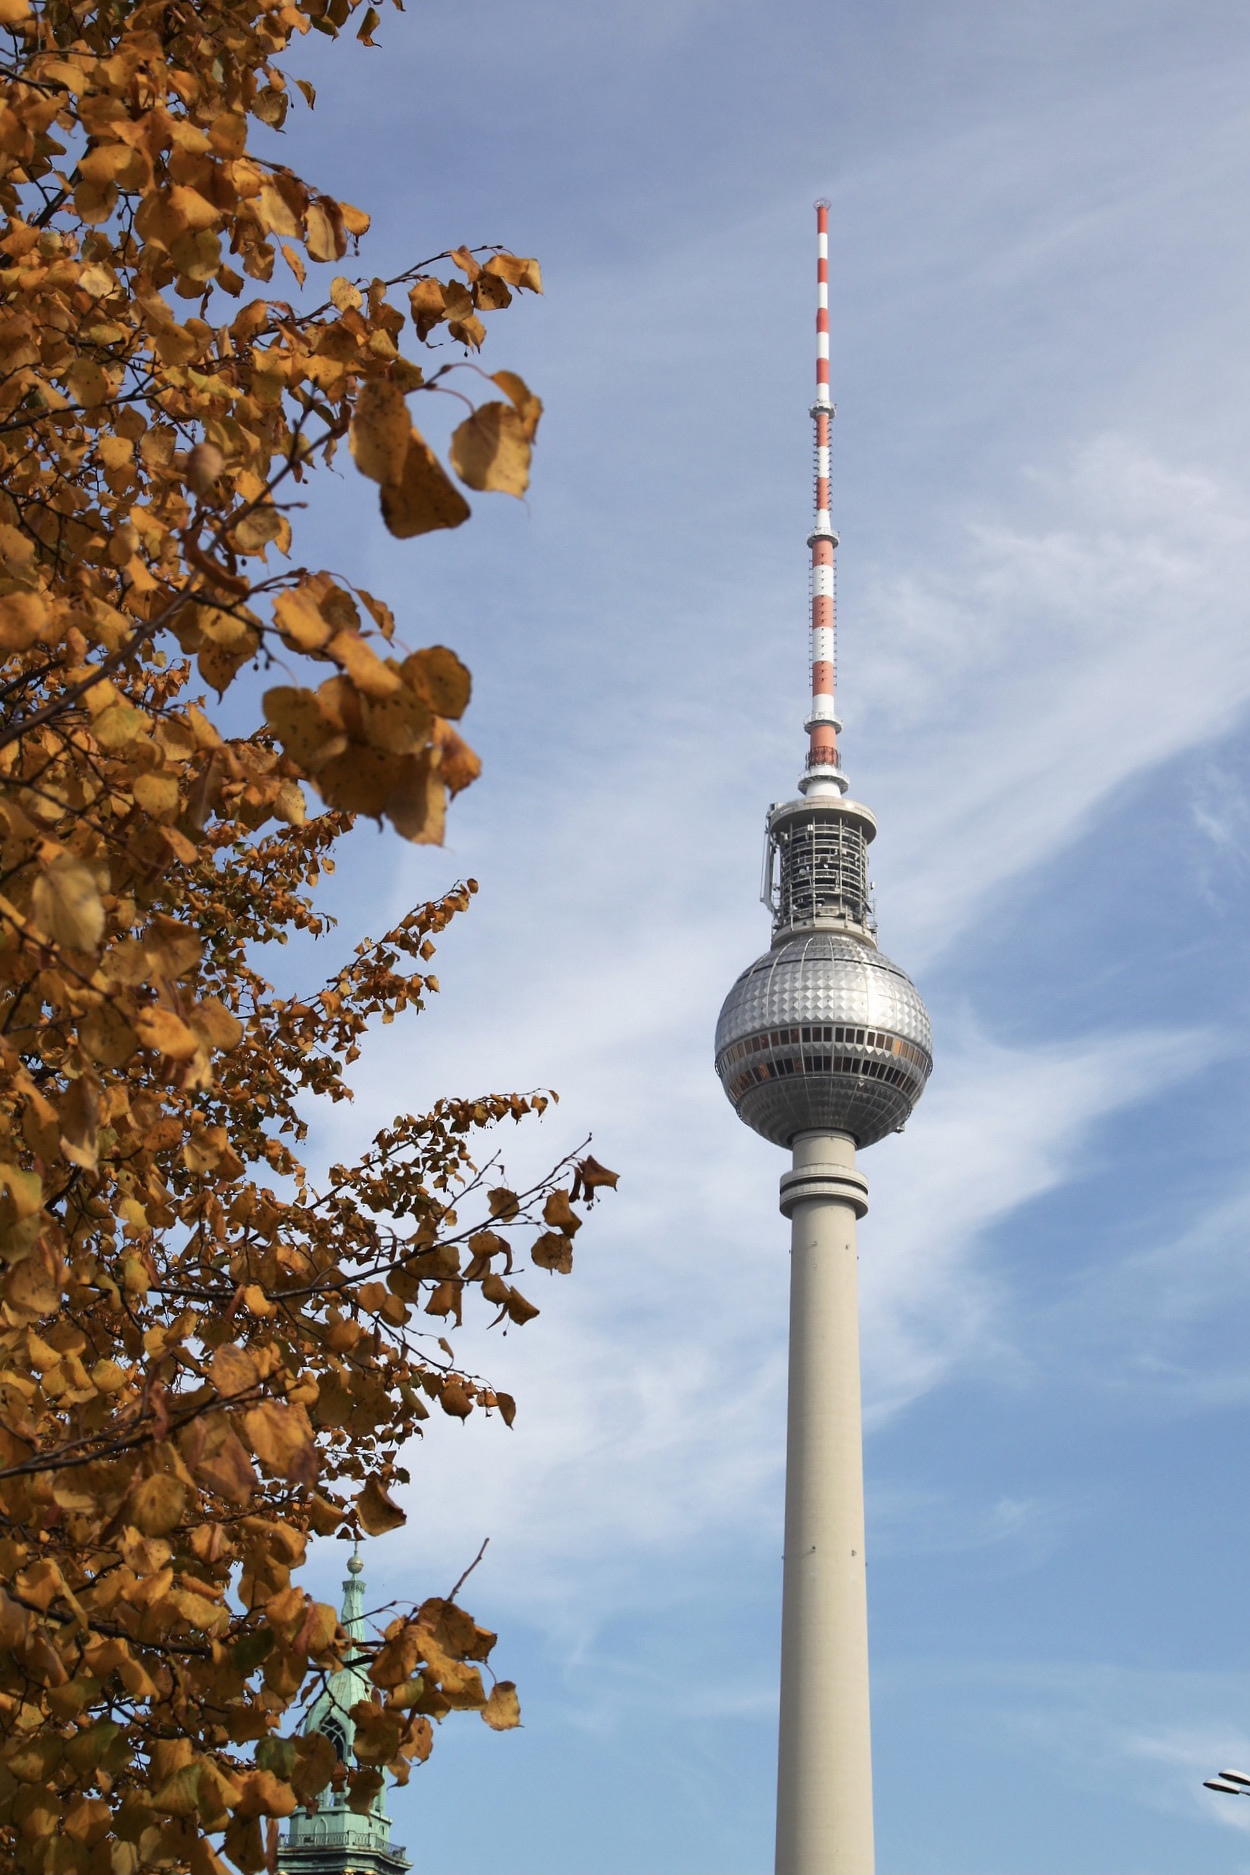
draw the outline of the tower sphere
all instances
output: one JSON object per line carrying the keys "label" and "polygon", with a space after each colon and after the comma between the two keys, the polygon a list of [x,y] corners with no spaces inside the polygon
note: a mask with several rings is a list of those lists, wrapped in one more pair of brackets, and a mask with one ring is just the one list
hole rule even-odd
{"label": "tower sphere", "polygon": [[862,1149],[902,1127],[923,1090],[932,1065],[931,1031],[925,1006],[913,983],[897,965],[863,940],[822,930],[789,937],[742,972],[723,1005],[716,1032],[716,1070],[740,1119],[773,1143],[785,1147],[802,1131],[848,1133]]}

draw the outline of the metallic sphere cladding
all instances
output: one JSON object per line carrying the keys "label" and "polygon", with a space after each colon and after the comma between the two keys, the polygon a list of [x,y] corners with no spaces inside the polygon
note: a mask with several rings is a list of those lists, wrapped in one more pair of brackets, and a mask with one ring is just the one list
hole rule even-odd
{"label": "metallic sphere cladding", "polygon": [[932,1036],[924,1002],[906,974],[868,942],[830,931],[813,931],[790,938],[757,960],[738,978],[723,1006],[717,1027],[715,1066],[727,1094],[743,1122],[777,1145],[788,1146],[797,1133],[810,1130],[844,1132],[864,1148],[903,1126],[922,1093],[932,1067]]}

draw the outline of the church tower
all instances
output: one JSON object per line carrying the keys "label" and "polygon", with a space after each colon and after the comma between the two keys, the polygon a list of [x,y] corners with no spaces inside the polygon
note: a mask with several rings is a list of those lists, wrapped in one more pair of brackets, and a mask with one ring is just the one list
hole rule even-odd
{"label": "church tower", "polygon": [[[336,1793],[327,1788],[314,1815],[297,1808],[277,1852],[280,1875],[403,1875],[412,1865],[402,1848],[391,1844],[391,1821],[385,1813],[385,1790],[379,1794],[367,1814],[350,1810],[345,1792]],[[374,1691],[366,1669],[366,1656],[347,1650],[342,1667],[310,1710],[304,1731],[321,1733],[332,1743],[340,1760],[352,1763],[355,1728],[349,1712],[357,1702],[370,1698]],[[355,1552],[349,1560],[341,1623],[351,1641],[365,1640],[363,1565]]]}

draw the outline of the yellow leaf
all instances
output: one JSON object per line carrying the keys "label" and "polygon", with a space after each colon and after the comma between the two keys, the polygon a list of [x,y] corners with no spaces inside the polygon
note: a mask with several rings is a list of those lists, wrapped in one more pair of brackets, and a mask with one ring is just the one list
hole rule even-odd
{"label": "yellow leaf", "polygon": [[409,290],[409,299],[412,316],[420,338],[425,339],[430,331],[447,316],[447,289],[436,279],[426,277],[417,280]]}
{"label": "yellow leaf", "polygon": [[282,552],[289,548],[291,536],[289,522],[272,502],[264,502],[250,510],[231,530],[231,540],[239,552],[246,554],[260,553],[269,542],[276,542]]}
{"label": "yellow leaf", "polygon": [[425,742],[432,724],[431,710],[425,701],[404,685],[395,694],[363,704],[362,715],[365,734],[370,746],[398,755],[414,753]]}
{"label": "yellow leaf", "polygon": [[328,805],[346,812],[361,813],[377,818],[389,811],[389,803],[400,780],[405,759],[374,748],[353,745],[318,768],[314,784]]}
{"label": "yellow leaf", "polygon": [[48,618],[47,602],[40,595],[24,592],[12,592],[0,599],[0,651],[23,651],[35,643]]}
{"label": "yellow leaf", "polygon": [[[242,1794],[237,1807],[237,1814],[243,1818],[261,1816],[286,1817],[296,1808],[296,1799],[289,1786],[267,1770],[255,1770],[241,1776]],[[261,1863],[244,1862],[237,1854],[232,1854],[231,1859],[244,1868],[261,1867]],[[227,1853],[231,1853],[227,1839]]]}
{"label": "yellow leaf", "polygon": [[94,876],[86,866],[63,856],[38,876],[32,890],[32,910],[37,927],[44,937],[71,950],[89,952],[96,948],[104,931],[105,913]]}
{"label": "yellow leaf", "polygon": [[274,1401],[264,1401],[243,1413],[243,1424],[254,1453],[270,1471],[294,1484],[308,1486],[315,1482],[319,1467],[311,1426],[302,1408]]}
{"label": "yellow leaf", "polygon": [[363,297],[358,287],[344,276],[336,276],[331,284],[330,293],[331,301],[340,312],[358,309],[363,305]]}
{"label": "yellow leaf", "polygon": [[12,1202],[14,1212],[19,1219],[32,1217],[40,1210],[43,1200],[42,1182],[37,1172],[20,1169],[4,1162],[0,1167],[0,1185],[4,1188]]}
{"label": "yellow leaf", "polygon": [[339,208],[348,232],[355,237],[359,237],[366,233],[371,224],[371,218],[366,212],[354,207],[348,203],[340,201]]}
{"label": "yellow leaf", "polygon": [[184,1457],[198,1483],[238,1504],[247,1504],[259,1481],[244,1447],[223,1415],[214,1415],[211,1423],[199,1418],[184,1433],[180,1442]]}
{"label": "yellow leaf", "polygon": [[172,1474],[161,1472],[144,1478],[131,1488],[126,1500],[125,1515],[144,1535],[154,1536],[163,1535],[177,1526],[183,1515],[186,1496],[184,1485]]}
{"label": "yellow leaf", "polygon": [[132,785],[132,793],[137,804],[148,814],[158,818],[176,816],[180,803],[180,791],[177,779],[172,775],[149,773],[137,777]]}
{"label": "yellow leaf", "polygon": [[495,255],[485,263],[484,271],[498,275],[510,284],[537,293],[542,293],[541,274],[538,261],[533,258],[526,258],[504,253]]}
{"label": "yellow leaf", "polygon": [[471,674],[454,652],[445,646],[436,645],[422,649],[406,659],[401,667],[401,676],[404,682],[426,701],[437,715],[454,720],[462,717],[471,697]]}
{"label": "yellow leaf", "polygon": [[[0,557],[8,568],[19,569],[29,564],[34,555],[34,543],[16,528],[3,522],[0,526]],[[41,602],[35,614],[31,615],[36,636],[47,612]],[[4,632],[4,614],[0,610],[0,639]],[[31,598],[35,595],[10,595],[10,597]],[[14,617],[20,617],[20,607]],[[20,630],[18,636],[25,636]]]}
{"label": "yellow leaf", "polygon": [[470,508],[419,433],[414,428],[410,431],[401,478],[382,487],[381,505],[384,522],[392,535],[398,538],[411,538],[428,531],[459,526],[469,517]]}
{"label": "yellow leaf", "polygon": [[233,1396],[247,1392],[258,1383],[260,1376],[256,1358],[248,1351],[231,1342],[226,1342],[215,1351],[209,1364],[209,1372],[218,1391],[226,1396]]}
{"label": "yellow leaf", "polygon": [[385,380],[371,380],[361,385],[350,430],[350,450],[360,474],[382,484],[399,483],[402,479],[412,430],[404,394],[398,385]]}
{"label": "yellow leaf", "polygon": [[329,656],[342,666],[358,690],[371,699],[384,699],[400,691],[403,687],[401,678],[376,655],[359,633],[348,629],[336,633],[326,647]]}
{"label": "yellow leaf", "polygon": [[341,258],[346,253],[346,233],[340,217],[335,213],[337,206],[328,198],[321,197],[311,201],[306,216],[306,246],[310,258],[317,262],[330,262]]}
{"label": "yellow leaf", "polygon": [[379,1535],[402,1526],[406,1521],[406,1514],[375,1477],[371,1477],[355,1501],[359,1523],[367,1535]]}
{"label": "yellow leaf", "polygon": [[17,25],[31,17],[31,9],[28,0],[0,0],[0,26],[9,27]]}
{"label": "yellow leaf", "polygon": [[67,376],[67,387],[74,401],[85,410],[97,411],[109,399],[112,388],[110,381],[102,366],[93,358],[79,357],[71,367]]}
{"label": "yellow leaf", "polygon": [[101,1001],[86,1012],[79,1025],[79,1040],[92,1059],[104,1066],[120,1067],[133,1055],[139,1044],[137,1035],[125,1017],[108,1002]]}
{"label": "yellow leaf", "polygon": [[283,236],[298,237],[301,232],[299,221],[290,206],[276,187],[271,183],[264,183],[260,189],[256,204],[268,232]]}
{"label": "yellow leaf", "polygon": [[190,1024],[194,1031],[211,1049],[222,1052],[231,1052],[242,1040],[245,1032],[242,1022],[217,998],[207,998],[195,1005],[190,1015]]}
{"label": "yellow leaf", "polygon": [[94,298],[99,299],[106,298],[117,289],[117,280],[111,269],[99,263],[92,263],[82,269],[79,278],[79,285]]}
{"label": "yellow leaf", "polygon": [[201,960],[203,946],[200,937],[185,925],[163,914],[154,914],[143,940],[143,950],[152,972],[175,981],[194,972]]}
{"label": "yellow leaf", "polygon": [[381,17],[374,7],[370,6],[367,11],[361,25],[356,34],[357,39],[366,46],[373,47],[376,43],[372,36],[379,26]]}
{"label": "yellow leaf", "polygon": [[521,497],[528,487],[531,446],[525,422],[514,407],[500,403],[490,403],[480,407],[452,433],[449,456],[457,473],[468,486],[477,490],[503,492]]}
{"label": "yellow leaf", "polygon": [[315,650],[325,645],[331,634],[330,626],[322,614],[313,595],[303,587],[279,593],[274,602],[274,616],[284,642],[294,649],[305,651]]}
{"label": "yellow leaf", "polygon": [[438,770],[452,795],[456,795],[480,776],[482,764],[476,753],[450,724],[440,719],[436,724],[433,745],[438,757]]}
{"label": "yellow leaf", "polygon": [[137,1015],[134,1026],[143,1045],[173,1060],[189,1060],[199,1049],[199,1042],[188,1026],[172,1011],[158,1005],[151,1005]]}
{"label": "yellow leaf", "polygon": [[209,126],[208,134],[210,145],[217,155],[232,160],[242,156],[246,147],[247,121],[244,115],[219,110],[214,115]]}
{"label": "yellow leaf", "polygon": [[330,722],[320,707],[316,691],[280,685],[264,693],[263,704],[266,719],[278,733],[284,747],[295,761],[310,774],[315,774],[323,764],[346,748],[346,741],[339,724]]}
{"label": "yellow leaf", "polygon": [[427,750],[404,758],[392,789],[384,804],[385,816],[402,836],[413,843],[442,844],[445,830],[446,788]]}
{"label": "yellow leaf", "polygon": [[170,255],[183,277],[201,284],[210,281],[219,271],[222,256],[221,243],[217,234],[211,229],[188,230],[170,243]]}
{"label": "yellow leaf", "polygon": [[493,1729],[499,1731],[516,1728],[520,1725],[520,1708],[515,1683],[508,1681],[497,1681],[480,1713],[484,1722]]}
{"label": "yellow leaf", "polygon": [[292,826],[303,826],[307,819],[307,802],[298,781],[288,779],[283,781],[272,806],[274,816]]}
{"label": "yellow leaf", "polygon": [[302,258],[296,249],[284,241],[281,245],[281,251],[301,287],[305,284],[306,269]]}
{"label": "yellow leaf", "polygon": [[389,641],[393,639],[395,631],[395,621],[393,613],[389,607],[365,589],[356,587],[357,593],[384,637]]}
{"label": "yellow leaf", "polygon": [[133,445],[127,438],[103,435],[99,437],[96,446],[97,457],[105,468],[112,471],[123,471],[128,469],[133,459]]}
{"label": "yellow leaf", "polygon": [[220,695],[224,693],[240,669],[254,657],[259,648],[260,635],[252,629],[246,629],[238,639],[230,643],[205,642],[197,651],[196,659],[201,675]]}
{"label": "yellow leaf", "polygon": [[100,1105],[100,1084],[94,1075],[88,1073],[71,1082],[60,1102],[60,1146],[63,1156],[71,1163],[91,1172],[98,1170],[98,1128]]}
{"label": "yellow leaf", "polygon": [[523,380],[516,374],[506,370],[502,370],[493,374],[493,381],[504,391],[517,411],[527,436],[533,440],[543,409],[542,401],[528,389]]}
{"label": "yellow leaf", "polygon": [[96,740],[104,749],[115,750],[126,747],[144,734],[149,726],[149,719],[143,712],[126,703],[118,702],[111,705],[94,717],[91,727]]}
{"label": "yellow leaf", "polygon": [[182,228],[195,232],[216,227],[223,219],[223,213],[196,189],[184,186],[175,186],[170,191],[168,205],[169,214]]}

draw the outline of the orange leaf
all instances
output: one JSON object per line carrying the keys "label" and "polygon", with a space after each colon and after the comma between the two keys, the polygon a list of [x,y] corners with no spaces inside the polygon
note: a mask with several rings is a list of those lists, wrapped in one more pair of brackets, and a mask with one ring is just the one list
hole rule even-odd
{"label": "orange leaf", "polygon": [[360,1525],[367,1535],[379,1535],[402,1526],[406,1521],[406,1514],[392,1498],[376,1478],[370,1478],[355,1501]]}

